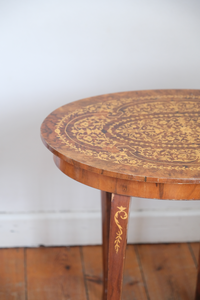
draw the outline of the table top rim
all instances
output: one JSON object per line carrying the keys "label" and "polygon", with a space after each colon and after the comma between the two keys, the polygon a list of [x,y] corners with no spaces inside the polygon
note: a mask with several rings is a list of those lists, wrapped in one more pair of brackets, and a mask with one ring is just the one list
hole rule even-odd
{"label": "table top rim", "polygon": [[[200,90],[196,89],[178,89],[168,90],[170,89],[160,90],[150,90],[134,91],[114,93],[97,96],[89,97],[91,98],[86,98],[71,102],[58,108],[48,115],[43,122],[41,126],[41,136],[42,140],[45,145],[52,153],[71,164],[78,168],[89,170],[94,173],[103,174],[107,176],[124,179],[131,181],[153,182],[158,183],[172,183],[179,184],[177,183],[192,184],[200,184],[200,172],[199,177],[193,178],[195,177],[187,177],[179,178],[171,176],[172,177],[160,176],[155,176],[149,174],[145,175],[135,174],[135,175],[131,172],[118,172],[108,169],[110,168],[105,168],[105,165],[100,168],[95,166],[90,163],[86,163],[80,159],[74,159],[74,157],[69,155],[67,156],[65,155],[47,141],[47,139],[44,135],[44,125],[46,121],[51,115],[59,110],[62,110],[70,106],[80,105],[82,103],[86,103],[97,98],[99,102],[102,97],[105,100],[106,97],[110,97],[117,96],[126,95],[130,96],[134,94],[140,97],[141,95],[150,94],[153,92],[156,98],[156,93],[162,92],[161,93],[175,94],[179,95],[185,93],[185,94],[192,93],[197,94],[200,98]],[[165,97],[165,95],[162,96]]]}

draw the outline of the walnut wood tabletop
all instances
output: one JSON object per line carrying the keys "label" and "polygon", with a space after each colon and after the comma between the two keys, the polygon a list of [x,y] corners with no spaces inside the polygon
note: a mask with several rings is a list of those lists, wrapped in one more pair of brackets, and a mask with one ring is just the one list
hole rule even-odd
{"label": "walnut wood tabletop", "polygon": [[[121,287],[126,244],[126,231],[128,219],[130,196],[163,199],[186,200],[200,200],[200,90],[149,90],[108,94],[85,99],[70,103],[57,109],[46,118],[41,127],[41,136],[45,145],[54,155],[54,160],[58,168],[68,176],[82,183],[98,189],[102,191],[103,248],[104,266],[104,283],[103,300],[119,300],[121,296]],[[200,284],[197,285],[196,300],[200,298]]]}

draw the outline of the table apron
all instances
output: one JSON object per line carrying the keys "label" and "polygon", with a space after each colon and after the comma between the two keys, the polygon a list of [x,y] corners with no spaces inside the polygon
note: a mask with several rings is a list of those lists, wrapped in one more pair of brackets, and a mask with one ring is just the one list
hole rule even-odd
{"label": "table apron", "polygon": [[121,195],[154,199],[179,200],[200,200],[200,184],[176,184],[158,183],[135,181],[131,180],[127,180],[119,178],[110,177],[105,175],[92,172],[71,164],[62,159],[54,154],[54,161],[57,167],[65,174],[71,178],[79,182],[97,189],[104,191]]}

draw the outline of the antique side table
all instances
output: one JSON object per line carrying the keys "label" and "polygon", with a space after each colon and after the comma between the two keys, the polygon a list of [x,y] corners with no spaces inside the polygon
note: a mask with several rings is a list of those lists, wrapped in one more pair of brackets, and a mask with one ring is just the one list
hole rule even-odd
{"label": "antique side table", "polygon": [[[120,300],[121,296],[123,269],[125,255],[130,196],[159,199],[200,200],[200,90],[154,90],[152,91],[142,91],[128,92],[104,95],[85,99],[71,103],[59,108],[50,114],[44,121],[41,127],[41,136],[45,145],[54,155],[54,160],[58,168],[68,176],[82,183],[101,190],[102,206],[103,241],[103,267],[104,277],[103,300]],[[196,292],[196,300],[200,300],[200,269],[199,271]]]}

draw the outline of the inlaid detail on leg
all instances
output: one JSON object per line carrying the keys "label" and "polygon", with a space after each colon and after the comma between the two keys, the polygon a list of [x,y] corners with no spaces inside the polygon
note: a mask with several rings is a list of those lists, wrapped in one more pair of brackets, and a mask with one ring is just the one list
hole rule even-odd
{"label": "inlaid detail on leg", "polygon": [[118,253],[118,251],[120,247],[120,245],[119,245],[122,239],[122,237],[121,237],[123,233],[122,228],[122,227],[119,223],[118,218],[120,213],[122,213],[124,214],[120,216],[122,220],[127,219],[128,216],[126,212],[125,211],[126,207],[123,207],[121,206],[116,208],[120,209],[115,213],[114,218],[115,222],[119,229],[117,233],[116,232],[116,237],[114,242],[115,246],[114,245],[116,253]]}

